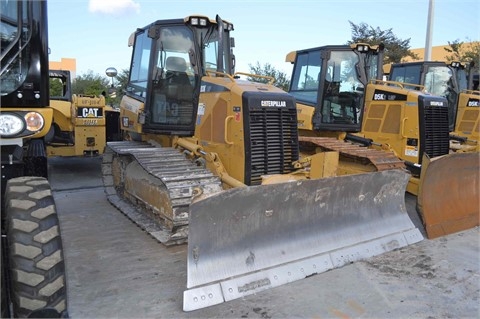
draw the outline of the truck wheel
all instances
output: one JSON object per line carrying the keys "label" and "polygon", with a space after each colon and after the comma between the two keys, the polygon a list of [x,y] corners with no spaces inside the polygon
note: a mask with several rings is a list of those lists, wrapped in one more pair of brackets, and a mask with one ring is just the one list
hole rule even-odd
{"label": "truck wheel", "polygon": [[11,285],[11,298],[15,317],[26,317],[30,316],[41,317],[43,313],[51,316],[52,312],[63,317],[67,316],[67,296],[64,258],[58,218],[49,183],[44,177],[20,177],[8,180],[5,192],[5,221],[7,228],[8,254]]}

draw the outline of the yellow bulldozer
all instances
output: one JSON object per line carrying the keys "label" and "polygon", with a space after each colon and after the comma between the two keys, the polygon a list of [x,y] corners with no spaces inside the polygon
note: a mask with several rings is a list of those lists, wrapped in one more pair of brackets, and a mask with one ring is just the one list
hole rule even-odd
{"label": "yellow bulldozer", "polygon": [[418,89],[422,88],[428,93],[445,97],[448,102],[449,113],[450,141],[450,150],[457,152],[480,152],[480,91],[473,89],[473,63],[467,64],[455,61],[450,63],[439,61],[419,61],[417,62],[409,62],[397,63],[389,65],[389,80],[397,82],[406,83],[417,84],[413,89]]}
{"label": "yellow bulldozer", "polygon": [[[285,61],[295,63],[289,92],[297,99],[300,140],[306,157],[318,151],[328,149],[331,138],[346,149],[354,147],[357,153],[365,154],[371,161],[372,171],[381,169],[375,162],[385,165],[395,162],[392,158],[401,160],[412,175],[406,190],[417,196],[417,209],[421,215],[429,239],[479,225],[479,153],[449,154],[450,127],[448,102],[445,97],[425,93],[423,86],[389,81],[382,80],[383,47],[359,43],[350,45],[337,46],[333,45],[295,51],[288,54]],[[379,156],[368,155],[367,149],[377,149]],[[350,173],[348,166],[336,174]],[[346,151],[343,156],[355,159]]]}
{"label": "yellow bulldozer", "polygon": [[234,71],[235,64],[233,30],[233,24],[217,16],[213,19],[193,14],[184,18],[156,21],[135,31],[128,40],[133,49],[128,84],[120,105],[120,120],[124,141],[108,142],[103,157],[102,169],[106,194],[111,203],[138,225],[166,246],[188,243],[187,270],[187,289],[184,293],[184,310],[189,311],[217,304],[277,286],[420,241],[424,237],[408,217],[403,196],[410,175],[400,167],[381,171],[329,177],[329,171],[311,163],[334,162],[339,156],[337,151],[326,152],[308,161],[300,161],[296,102],[293,96],[275,87],[271,78],[267,84],[244,80],[241,76],[254,77],[258,76]]}

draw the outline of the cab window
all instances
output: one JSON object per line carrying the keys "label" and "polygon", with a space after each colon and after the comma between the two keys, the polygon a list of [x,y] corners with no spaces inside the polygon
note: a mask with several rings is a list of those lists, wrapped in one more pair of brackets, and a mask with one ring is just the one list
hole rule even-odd
{"label": "cab window", "polygon": [[152,39],[147,36],[145,32],[137,35],[136,40],[134,45],[132,62],[130,74],[130,78],[129,83],[127,87],[127,93],[135,95],[144,99],[146,95],[148,80],[148,73],[149,61],[151,49]]}
{"label": "cab window", "polygon": [[321,69],[321,62],[320,51],[314,51],[306,53],[300,53],[297,57],[289,93],[294,96],[297,100],[313,104],[317,103],[319,80]]}

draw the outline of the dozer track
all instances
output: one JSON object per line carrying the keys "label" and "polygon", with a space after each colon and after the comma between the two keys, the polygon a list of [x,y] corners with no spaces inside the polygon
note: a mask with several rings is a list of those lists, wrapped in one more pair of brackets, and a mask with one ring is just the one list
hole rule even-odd
{"label": "dozer track", "polygon": [[299,142],[304,143],[309,143],[319,147],[326,151],[337,151],[343,156],[354,160],[363,164],[370,164],[374,165],[377,171],[380,171],[392,169],[405,169],[405,163],[397,157],[391,152],[376,150],[360,146],[360,145],[330,137],[315,137],[299,136]]}
{"label": "dozer track", "polygon": [[198,195],[208,195],[222,190],[220,179],[208,170],[187,159],[185,155],[175,148],[163,147],[145,142],[124,141],[107,143],[102,164],[102,171],[104,184],[108,200],[123,213],[157,240],[166,245],[181,244],[187,242],[188,228],[188,211],[193,198]]}

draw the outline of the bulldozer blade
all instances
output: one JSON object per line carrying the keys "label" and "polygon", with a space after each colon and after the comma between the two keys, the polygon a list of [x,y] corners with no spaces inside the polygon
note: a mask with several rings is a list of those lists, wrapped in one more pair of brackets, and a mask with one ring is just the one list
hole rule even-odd
{"label": "bulldozer blade", "polygon": [[405,203],[405,191],[410,175],[404,171],[396,169],[370,173],[231,189],[192,204],[189,217],[189,235],[187,265],[187,288],[184,292],[184,311],[199,309],[259,292],[357,261],[418,242],[424,239],[420,231],[414,226],[407,213]]}
{"label": "bulldozer blade", "polygon": [[455,153],[430,159],[426,156],[423,157],[417,201],[417,209],[422,218],[428,238],[431,239],[479,226],[480,212],[479,204],[480,198],[480,153]]}

